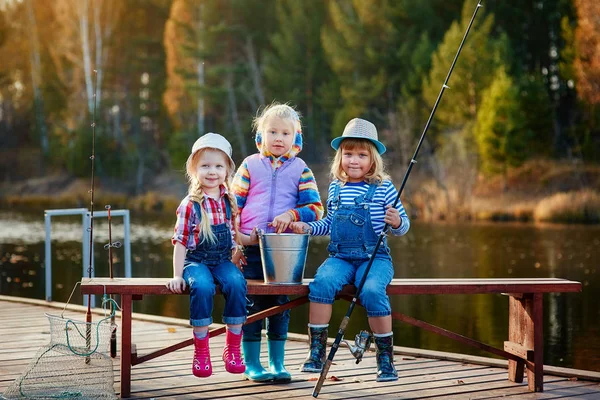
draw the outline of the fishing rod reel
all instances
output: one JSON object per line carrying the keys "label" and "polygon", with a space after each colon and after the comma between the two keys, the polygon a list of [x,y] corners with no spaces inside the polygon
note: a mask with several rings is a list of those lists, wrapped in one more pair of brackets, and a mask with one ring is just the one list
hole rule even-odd
{"label": "fishing rod reel", "polygon": [[373,337],[369,331],[365,330],[361,330],[355,337],[355,345],[350,344],[347,340],[342,340],[347,346],[352,355],[356,358],[356,364],[359,364],[364,354],[370,347],[373,341]]}

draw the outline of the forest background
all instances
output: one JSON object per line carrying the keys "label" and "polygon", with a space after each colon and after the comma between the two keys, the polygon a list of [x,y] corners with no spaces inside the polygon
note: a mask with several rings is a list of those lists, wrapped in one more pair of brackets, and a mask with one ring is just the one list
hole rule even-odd
{"label": "forest background", "polygon": [[[259,108],[274,101],[291,103],[303,115],[304,149],[300,155],[314,171],[323,197],[329,181],[327,170],[334,151],[328,145],[352,117],[368,118],[378,127],[380,138],[388,147],[385,159],[396,185],[400,183],[477,2],[469,0],[0,0],[0,205],[36,209],[87,205],[89,199],[94,101],[96,95],[95,168],[98,201],[145,211],[173,212],[186,189],[182,167],[196,138],[207,132],[219,132],[232,141],[236,163],[256,151],[251,123]],[[425,140],[402,200],[412,216],[425,219],[496,219],[600,223],[600,2],[591,0],[487,0],[478,15]]]}

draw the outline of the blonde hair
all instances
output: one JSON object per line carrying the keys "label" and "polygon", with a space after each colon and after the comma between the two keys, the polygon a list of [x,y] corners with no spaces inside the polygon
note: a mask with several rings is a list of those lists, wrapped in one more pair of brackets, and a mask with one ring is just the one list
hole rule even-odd
{"label": "blonde hair", "polygon": [[370,169],[364,177],[364,181],[368,183],[376,183],[381,184],[384,180],[389,179],[389,175],[386,172],[382,157],[377,150],[376,146],[371,142],[369,140],[357,138],[347,138],[342,140],[333,160],[331,166],[330,173],[333,178],[345,183],[347,182],[348,178],[342,167],[342,156],[344,150],[364,150],[368,151],[372,162]]}
{"label": "blonde hair", "polygon": [[217,240],[212,230],[210,221],[207,213],[202,204],[205,194],[201,184],[197,176],[197,166],[202,154],[206,151],[212,151],[222,154],[226,161],[227,169],[226,178],[224,184],[227,189],[227,201],[229,202],[231,210],[231,218],[230,222],[234,228],[237,237],[238,231],[237,221],[238,211],[237,202],[235,196],[230,189],[230,184],[231,178],[234,172],[228,157],[223,151],[211,148],[202,148],[186,160],[186,177],[189,182],[188,193],[190,200],[197,202],[200,206],[201,210],[199,236],[201,236],[201,243],[207,240],[212,244],[215,244]]}
{"label": "blonde hair", "polygon": [[253,119],[252,126],[254,131],[263,133],[267,119],[271,117],[277,117],[292,122],[295,132],[302,132],[300,119],[301,117],[300,113],[288,104],[282,104],[274,102],[258,112],[256,117]]}

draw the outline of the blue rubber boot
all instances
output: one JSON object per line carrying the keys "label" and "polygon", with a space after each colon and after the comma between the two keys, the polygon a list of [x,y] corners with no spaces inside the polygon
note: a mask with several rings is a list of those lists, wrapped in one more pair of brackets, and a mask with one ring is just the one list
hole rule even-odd
{"label": "blue rubber boot", "polygon": [[273,379],[275,383],[287,383],[291,381],[291,374],[286,369],[284,365],[284,361],[285,345],[287,337],[277,335],[277,338],[272,337],[268,337],[268,343],[269,363],[271,371],[273,375]]}
{"label": "blue rubber boot", "polygon": [[398,375],[394,365],[393,358],[394,351],[393,350],[393,335],[385,337],[374,337],[377,350],[376,354],[377,368],[377,376],[376,381],[380,382],[385,381],[393,381],[398,380]]}
{"label": "blue rubber boot", "polygon": [[317,328],[309,327],[309,341],[310,347],[308,355],[301,369],[302,372],[321,372],[323,368],[326,357],[326,348],[328,335],[328,331],[327,327],[321,328]]}
{"label": "blue rubber boot", "polygon": [[259,337],[259,341],[252,341],[242,340],[242,346],[246,368],[243,376],[248,380],[259,382],[264,382],[273,380],[273,374],[268,371],[262,366],[260,362],[261,342]]}

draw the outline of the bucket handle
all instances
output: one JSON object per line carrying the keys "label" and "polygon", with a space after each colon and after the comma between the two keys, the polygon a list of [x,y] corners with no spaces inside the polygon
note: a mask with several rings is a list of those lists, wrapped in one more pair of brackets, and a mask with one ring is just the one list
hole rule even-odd
{"label": "bucket handle", "polygon": [[[265,233],[270,233],[268,232],[269,226],[269,222],[262,222],[264,223],[260,223],[256,226],[256,230],[259,238],[261,238],[263,237]],[[270,229],[274,231],[274,228],[270,228]]]}

